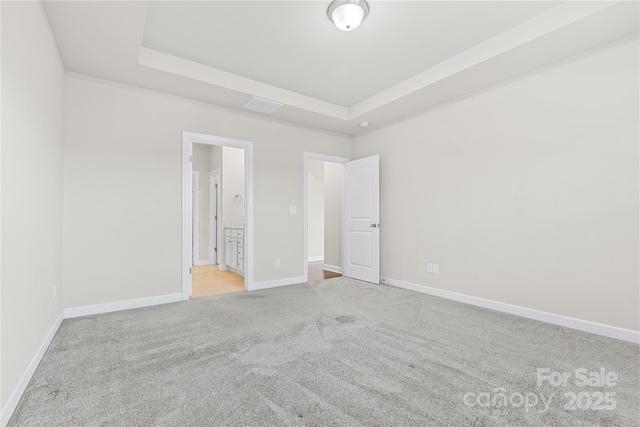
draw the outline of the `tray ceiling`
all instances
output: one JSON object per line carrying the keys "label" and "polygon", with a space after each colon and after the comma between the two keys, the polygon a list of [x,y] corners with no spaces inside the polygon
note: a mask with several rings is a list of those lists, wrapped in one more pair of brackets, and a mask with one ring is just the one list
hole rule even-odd
{"label": "tray ceiling", "polygon": [[254,95],[285,104],[269,117],[352,135],[364,131],[357,125],[365,119],[371,123],[370,129],[609,42],[638,32],[638,2],[442,1],[371,1],[370,14],[358,30],[348,33],[339,32],[326,17],[327,1],[166,1],[148,2],[46,1],[45,8],[67,70],[237,109]]}

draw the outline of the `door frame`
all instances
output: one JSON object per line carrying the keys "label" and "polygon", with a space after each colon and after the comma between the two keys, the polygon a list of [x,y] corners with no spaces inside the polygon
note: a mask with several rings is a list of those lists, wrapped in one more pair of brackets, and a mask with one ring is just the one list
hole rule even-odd
{"label": "door frame", "polygon": [[[219,219],[221,218],[220,207],[220,184],[221,168],[217,168],[209,173],[209,264],[219,264],[219,258],[218,260],[219,251],[215,249],[220,247],[219,241],[220,229]],[[215,217],[210,214],[213,210],[215,201]],[[219,185],[216,191],[215,185]]]}
{"label": "door frame", "polygon": [[[308,280],[308,202],[308,164],[309,160],[319,160],[327,162],[338,163],[343,164],[352,160],[348,158],[304,151],[303,156],[303,190],[304,198],[303,215],[304,243],[303,276],[306,283]],[[341,228],[341,236],[343,235],[344,229],[344,224]],[[343,252],[342,257],[342,262],[344,266],[344,258],[345,254]],[[342,208],[344,212],[344,202]]]}
{"label": "door frame", "polygon": [[192,220],[192,265],[200,265],[199,248],[200,216],[200,176],[199,171],[192,170],[191,172],[192,182],[192,186],[195,180],[195,186],[198,196],[197,198],[193,198],[193,187],[192,190],[191,210]]}
{"label": "door frame", "polygon": [[192,150],[192,144],[197,143],[230,147],[244,149],[245,157],[244,185],[245,191],[245,290],[251,288],[254,282],[254,222],[253,213],[254,209],[253,200],[253,142],[186,131],[182,131],[182,263],[181,280],[182,300],[190,299],[192,285],[191,262],[192,256],[191,252],[192,238],[191,222],[189,216],[189,209],[191,204]]}

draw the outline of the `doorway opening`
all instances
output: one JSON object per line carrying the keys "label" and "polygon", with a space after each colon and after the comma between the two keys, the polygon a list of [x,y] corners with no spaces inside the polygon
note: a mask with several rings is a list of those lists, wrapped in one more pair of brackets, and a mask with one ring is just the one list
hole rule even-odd
{"label": "doorway opening", "polygon": [[[305,152],[303,157],[304,191],[304,278],[307,283],[312,272],[310,268],[322,252],[322,275],[315,280],[324,280],[326,272],[339,273],[344,276],[375,284],[380,284],[380,267],[379,166],[380,159],[378,155],[363,158],[351,161],[345,158]],[[320,170],[329,174],[322,178],[323,185],[327,185],[327,177],[335,176],[336,187],[341,187],[340,208],[334,208],[335,213],[327,213],[334,218],[340,211],[339,227],[333,224],[332,218],[323,217],[324,228],[322,232],[325,244],[321,252],[310,248],[310,237],[312,224],[310,224],[310,203],[313,181],[319,181],[313,174],[313,168],[317,168],[316,177],[320,174]],[[341,164],[343,173],[341,177],[330,172],[331,164]],[[314,165],[313,160],[323,161],[323,169]],[[333,231],[338,237],[329,237]],[[333,193],[322,190],[325,195]]]}
{"label": "doorway opening", "polygon": [[253,281],[252,235],[252,143],[245,141],[188,132],[183,132],[183,236],[182,289],[183,299],[246,290]]}
{"label": "doorway opening", "polygon": [[305,281],[316,281],[342,276],[342,216],[344,163],[350,159],[307,152],[304,156],[305,172],[305,222],[306,226],[305,235]]}

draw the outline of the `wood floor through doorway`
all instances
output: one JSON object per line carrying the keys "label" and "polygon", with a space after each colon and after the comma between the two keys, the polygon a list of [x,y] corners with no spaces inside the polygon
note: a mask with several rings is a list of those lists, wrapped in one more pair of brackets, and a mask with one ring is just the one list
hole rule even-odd
{"label": "wood floor through doorway", "polygon": [[244,277],[232,272],[228,270],[221,271],[218,265],[207,265],[203,266],[193,266],[192,281],[192,297],[199,297],[240,291],[244,290]]}
{"label": "wood floor through doorway", "polygon": [[317,262],[308,262],[308,281],[315,280],[323,280],[342,276],[340,275],[342,274],[333,272],[327,270],[323,270],[323,264],[322,260]]}
{"label": "wood floor through doorway", "polygon": [[[241,276],[228,270],[220,270],[218,265],[207,265],[203,266],[193,266],[192,281],[192,298],[240,291],[244,290],[244,277]],[[325,270],[323,270],[323,262],[308,262],[308,280],[323,280],[342,276],[341,274]]]}

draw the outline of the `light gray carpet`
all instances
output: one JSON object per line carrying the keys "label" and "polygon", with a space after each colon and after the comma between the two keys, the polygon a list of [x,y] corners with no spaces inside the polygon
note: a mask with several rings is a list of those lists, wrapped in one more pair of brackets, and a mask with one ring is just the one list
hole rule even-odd
{"label": "light gray carpet", "polygon": [[[180,303],[65,320],[28,387],[8,426],[270,426],[293,425],[326,426],[392,426],[396,425],[471,426],[507,425],[528,426],[637,426],[640,419],[639,346],[390,287],[372,285],[344,278],[302,285],[200,298]],[[564,409],[569,392],[615,392],[615,410]],[[609,387],[577,387],[573,374],[580,366],[594,372],[602,367],[618,375],[617,385]],[[536,386],[536,368],[573,373],[567,387]],[[546,399],[555,391],[555,398],[546,412],[542,402],[527,410],[515,393],[542,393]],[[494,409],[477,404],[492,401],[499,388],[514,402]],[[590,408],[585,398],[580,406]]]}

